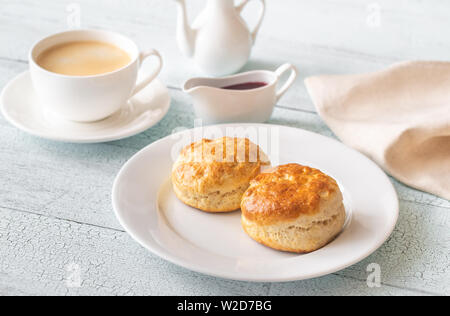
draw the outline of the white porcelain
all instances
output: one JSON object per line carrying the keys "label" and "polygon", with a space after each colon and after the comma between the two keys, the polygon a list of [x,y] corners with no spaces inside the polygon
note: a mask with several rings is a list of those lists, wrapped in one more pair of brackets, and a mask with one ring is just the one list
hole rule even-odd
{"label": "white porcelain", "polygon": [[[275,106],[280,99],[294,83],[298,74],[297,70],[292,64],[286,64],[278,68],[275,72],[267,71],[253,71],[227,77],[219,78],[194,78],[189,80],[185,83],[183,88],[184,92],[192,96],[194,108],[197,117],[201,118],[204,124],[239,123],[262,123],[269,120],[273,112]],[[264,87],[244,91],[221,89],[221,88],[248,82],[263,82],[268,84]],[[290,72],[289,77],[284,85],[277,91],[277,87],[283,75]]]}
{"label": "white porcelain", "polygon": [[[117,33],[97,30],[74,30],[53,35],[45,38],[34,45],[29,55],[30,72],[36,92],[41,102],[49,110],[68,120],[80,122],[91,122],[103,119],[118,111],[123,104],[153,81],[159,73],[162,67],[162,59],[159,53],[155,50],[140,52],[136,44],[131,40]],[[92,76],[67,76],[50,72],[40,67],[36,62],[36,58],[45,50],[56,45],[73,41],[100,41],[113,44],[127,52],[132,58],[131,63],[120,69],[110,73]],[[150,57],[155,57],[159,60],[155,71],[149,74],[140,84],[136,84],[139,69],[143,61]]]}
{"label": "white porcelain", "polygon": [[265,14],[265,0],[260,0],[262,7],[258,23],[252,32],[247,25],[241,16],[242,9],[252,0],[244,0],[239,6],[235,6],[234,0],[208,0],[206,7],[191,26],[188,23],[185,0],[174,0],[178,3],[179,9],[179,18],[177,36],[180,48],[185,55],[194,59],[197,66],[206,74],[212,76],[222,76],[232,74],[238,71],[247,63]]}
{"label": "white porcelain", "polygon": [[[115,181],[112,194],[113,205],[117,218],[129,234],[144,247],[164,259],[188,269],[213,276],[244,281],[267,282],[293,281],[317,277],[336,272],[362,260],[379,248],[392,233],[398,218],[398,197],[389,179],[377,165],[361,154],[332,139],[299,129],[278,126],[257,124],[240,124],[207,127],[202,129],[185,131],[151,144],[128,161],[119,173]],[[227,131],[235,136],[249,137],[267,152],[275,165],[290,163],[299,163],[318,168],[329,174],[337,180],[343,192],[347,216],[346,226],[338,238],[324,248],[310,254],[300,255],[279,252],[256,243],[244,233],[240,221],[240,212],[225,214],[208,214],[186,206],[177,199],[171,187],[170,175],[173,162],[183,145],[203,137],[217,137],[228,135]]]}
{"label": "white porcelain", "polygon": [[[124,103],[120,109],[106,119],[90,123],[80,123],[66,120],[53,113],[39,103],[31,79],[30,73],[27,71],[14,79],[6,86],[1,95],[0,100],[2,114],[9,122],[18,128],[30,134],[52,140],[75,143],[93,143],[106,142],[126,138],[140,133],[158,123],[167,113],[170,107],[170,98],[168,89],[157,79],[147,86],[137,95],[129,101]],[[141,76],[146,77],[150,73],[143,70]]]}

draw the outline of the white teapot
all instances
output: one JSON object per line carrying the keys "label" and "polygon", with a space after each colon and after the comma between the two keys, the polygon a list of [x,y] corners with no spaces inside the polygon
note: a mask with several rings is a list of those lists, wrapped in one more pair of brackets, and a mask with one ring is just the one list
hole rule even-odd
{"label": "white teapot", "polygon": [[185,0],[174,0],[178,3],[179,9],[179,19],[177,36],[179,45],[182,51],[186,56],[194,58],[197,65],[205,74],[212,76],[222,76],[232,74],[239,71],[247,62],[249,58],[259,30],[265,14],[265,0],[260,0],[262,7],[259,20],[254,30],[250,31],[240,14],[244,8],[251,0],[245,0],[236,7],[234,0],[207,0],[207,6],[195,21],[191,27],[188,22]]}

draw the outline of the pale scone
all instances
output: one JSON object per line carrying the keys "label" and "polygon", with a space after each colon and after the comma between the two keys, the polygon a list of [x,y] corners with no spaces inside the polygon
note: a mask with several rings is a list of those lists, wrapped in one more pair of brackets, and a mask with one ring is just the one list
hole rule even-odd
{"label": "pale scone", "polygon": [[226,137],[214,140],[203,139],[184,148],[173,167],[172,176],[173,187],[176,195],[181,201],[190,206],[206,212],[218,213],[235,211],[239,209],[242,196],[249,186],[251,180],[260,174],[264,165],[271,165],[267,157],[258,146],[247,139]]}
{"label": "pale scone", "polygon": [[343,229],[346,217],[342,194],[336,181],[318,170],[296,164],[290,164],[275,168],[256,177],[244,195],[241,203],[243,228],[251,238],[262,244],[278,250],[297,253],[308,253],[321,248],[334,239]]}

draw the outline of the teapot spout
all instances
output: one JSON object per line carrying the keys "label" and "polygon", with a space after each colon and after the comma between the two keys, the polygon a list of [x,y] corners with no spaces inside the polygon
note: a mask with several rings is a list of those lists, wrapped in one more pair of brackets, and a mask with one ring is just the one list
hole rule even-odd
{"label": "teapot spout", "polygon": [[195,53],[196,32],[191,27],[188,22],[187,12],[185,0],[176,0],[178,7],[178,19],[177,34],[177,38],[178,44],[183,54],[189,57],[193,57]]}

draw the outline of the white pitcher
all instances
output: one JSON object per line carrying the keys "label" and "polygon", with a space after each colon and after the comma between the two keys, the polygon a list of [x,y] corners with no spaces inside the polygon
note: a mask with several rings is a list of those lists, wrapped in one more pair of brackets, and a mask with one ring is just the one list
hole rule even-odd
{"label": "white pitcher", "polygon": [[[273,72],[264,70],[255,71],[219,78],[193,78],[189,80],[184,84],[183,91],[192,97],[195,111],[197,117],[202,119],[204,124],[241,123],[262,123],[269,120],[276,104],[294,83],[298,74],[296,67],[290,64],[285,64]],[[281,85],[282,78],[289,73],[289,78]],[[249,85],[254,87],[243,88],[242,85]],[[239,84],[242,88],[236,88]]]}
{"label": "white pitcher", "polygon": [[207,0],[207,6],[195,21],[191,27],[188,23],[185,0],[175,0],[179,5],[178,42],[182,51],[186,56],[194,58],[197,65],[205,74],[212,76],[222,76],[232,74],[237,72],[247,63],[265,14],[265,0],[259,0],[262,6],[259,20],[254,30],[250,31],[240,14],[244,8],[251,0],[245,0],[236,7],[234,0]]}

